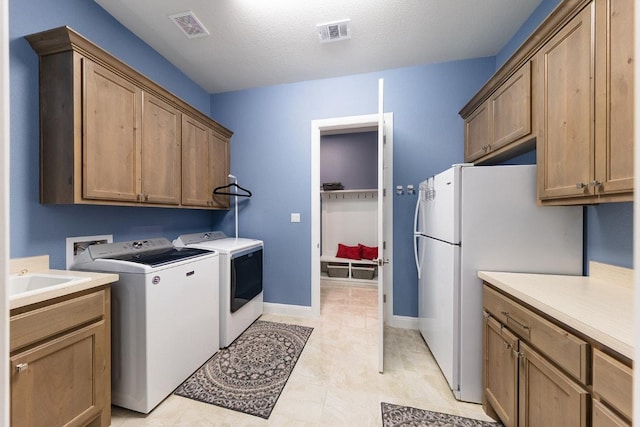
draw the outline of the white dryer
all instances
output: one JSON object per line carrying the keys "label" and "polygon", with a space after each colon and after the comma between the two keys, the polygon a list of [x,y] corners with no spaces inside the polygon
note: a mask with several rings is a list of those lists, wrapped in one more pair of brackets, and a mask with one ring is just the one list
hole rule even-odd
{"label": "white dryer", "polygon": [[230,238],[220,231],[206,232],[182,235],[173,241],[174,246],[196,248],[215,251],[219,253],[220,261],[220,305],[219,309],[220,317],[220,344],[221,348],[227,347],[263,313],[263,242],[259,240],[243,238]]}
{"label": "white dryer", "polygon": [[147,414],[219,350],[218,305],[210,303],[219,298],[218,281],[219,258],[216,252],[192,248],[176,249],[165,237],[146,240],[93,245],[76,257],[71,269],[119,273],[119,280],[111,286],[112,328],[112,404]]}

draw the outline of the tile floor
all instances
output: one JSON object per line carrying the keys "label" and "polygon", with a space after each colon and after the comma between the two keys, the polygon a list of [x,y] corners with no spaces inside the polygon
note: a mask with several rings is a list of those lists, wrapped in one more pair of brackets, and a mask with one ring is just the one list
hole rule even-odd
{"label": "tile floor", "polygon": [[263,419],[177,396],[171,395],[146,416],[113,406],[112,425],[118,427],[147,426],[344,426],[382,426],[380,405],[381,401],[486,420],[490,420],[478,405],[458,402],[453,397],[418,331],[392,328],[385,328],[385,363],[384,374],[377,373],[377,289],[368,287],[346,286],[335,281],[321,285],[321,317],[314,319],[266,315],[261,319],[310,326],[314,329],[269,419]]}

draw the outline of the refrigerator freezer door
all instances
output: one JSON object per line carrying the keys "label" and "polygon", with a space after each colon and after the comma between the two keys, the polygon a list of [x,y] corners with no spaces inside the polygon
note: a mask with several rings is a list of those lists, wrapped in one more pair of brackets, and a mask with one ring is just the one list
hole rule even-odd
{"label": "refrigerator freezer door", "polygon": [[459,326],[458,322],[459,298],[458,294],[460,247],[434,239],[422,237],[418,239],[420,248],[424,254],[423,269],[419,285],[419,328],[421,333],[451,388],[456,393],[459,382],[458,376],[459,352]]}
{"label": "refrigerator freezer door", "polygon": [[456,244],[460,242],[460,218],[459,214],[461,174],[462,167],[455,166],[427,180],[420,184],[420,192],[422,196],[420,200],[420,212],[418,216],[418,230],[421,234],[447,242]]}

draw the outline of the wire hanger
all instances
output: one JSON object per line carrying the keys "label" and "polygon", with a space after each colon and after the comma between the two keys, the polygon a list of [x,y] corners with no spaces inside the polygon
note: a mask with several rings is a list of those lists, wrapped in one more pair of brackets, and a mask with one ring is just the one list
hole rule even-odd
{"label": "wire hanger", "polygon": [[[231,183],[223,186],[217,187],[213,190],[213,194],[224,195],[229,195],[243,197],[251,197],[252,195],[251,191],[241,186],[236,183]],[[221,191],[225,189],[232,188],[230,187],[235,187],[235,192]],[[244,193],[238,192],[238,190],[244,191]]]}

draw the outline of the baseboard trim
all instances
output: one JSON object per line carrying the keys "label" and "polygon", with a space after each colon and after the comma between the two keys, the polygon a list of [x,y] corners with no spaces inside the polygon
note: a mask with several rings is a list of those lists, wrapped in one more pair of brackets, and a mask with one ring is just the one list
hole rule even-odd
{"label": "baseboard trim", "polygon": [[264,302],[264,313],[269,314],[289,316],[306,318],[310,318],[314,317],[312,307],[306,306],[301,306],[286,304],[272,303],[268,303]]}
{"label": "baseboard trim", "polygon": [[418,330],[418,318],[414,317],[393,315],[390,319],[387,319],[387,325],[395,328],[406,329],[413,329]]}

